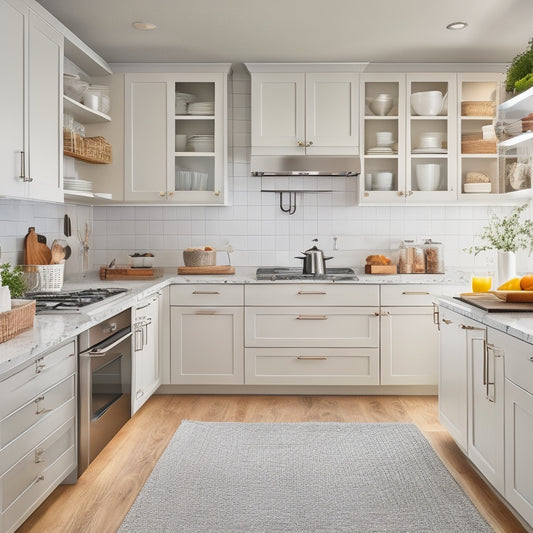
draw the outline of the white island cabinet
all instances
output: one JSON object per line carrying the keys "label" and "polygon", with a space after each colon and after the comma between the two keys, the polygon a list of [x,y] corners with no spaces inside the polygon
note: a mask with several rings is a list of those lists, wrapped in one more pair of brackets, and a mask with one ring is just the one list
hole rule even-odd
{"label": "white island cabinet", "polygon": [[0,166],[2,170],[0,181],[0,194],[3,195],[50,201],[63,201],[62,182],[61,128],[63,53],[63,35],[30,9],[24,2],[17,0],[0,0],[0,14],[4,23],[4,29],[0,35],[0,45],[2,52],[0,59],[0,68],[6,75],[0,106],[1,123],[0,128]]}
{"label": "white island cabinet", "polygon": [[170,320],[171,330],[171,384],[211,385],[216,384],[244,384],[243,347],[243,308],[244,298],[242,285],[212,284],[178,284],[171,286],[170,296],[171,312]]}
{"label": "white island cabinet", "polygon": [[76,400],[77,380],[77,363],[75,342],[71,342],[32,361],[29,365],[0,382],[0,462],[0,533],[12,533],[65,478],[77,470],[77,404]]}
{"label": "white island cabinet", "polygon": [[357,155],[359,151],[359,73],[367,63],[305,63],[301,64],[291,63],[278,64],[274,63],[247,63],[246,66],[251,73],[252,83],[252,155]]}

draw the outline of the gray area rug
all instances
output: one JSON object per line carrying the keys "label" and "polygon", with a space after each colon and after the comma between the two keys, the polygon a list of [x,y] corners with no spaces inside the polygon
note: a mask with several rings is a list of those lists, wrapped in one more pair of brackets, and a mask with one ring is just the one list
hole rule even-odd
{"label": "gray area rug", "polygon": [[219,423],[184,421],[176,432],[119,529],[119,533],[220,532],[422,532],[471,533],[492,531],[440,460],[416,426],[411,424],[303,423]]}

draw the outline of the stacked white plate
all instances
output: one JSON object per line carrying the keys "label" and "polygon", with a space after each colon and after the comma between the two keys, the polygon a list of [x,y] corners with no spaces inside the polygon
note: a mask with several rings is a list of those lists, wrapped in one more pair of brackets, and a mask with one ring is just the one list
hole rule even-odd
{"label": "stacked white plate", "polygon": [[369,148],[366,153],[370,155],[375,154],[382,154],[380,155],[392,154],[397,153],[389,146],[376,146],[378,147]]}
{"label": "stacked white plate", "polygon": [[187,93],[183,93],[177,92],[175,96],[175,114],[188,114],[188,104],[193,103],[196,98],[195,96]]}
{"label": "stacked white plate", "polygon": [[186,150],[196,152],[214,152],[214,135],[189,135],[187,138],[187,143]]}
{"label": "stacked white plate", "polygon": [[92,182],[85,180],[73,178],[68,178],[64,177],[64,188],[68,190],[78,191],[91,192],[93,186]]}
{"label": "stacked white plate", "polygon": [[176,190],[207,190],[208,173],[195,171],[176,170]]}
{"label": "stacked white plate", "polygon": [[188,114],[193,115],[214,115],[214,101],[212,102],[197,102],[188,104],[187,108],[188,110]]}

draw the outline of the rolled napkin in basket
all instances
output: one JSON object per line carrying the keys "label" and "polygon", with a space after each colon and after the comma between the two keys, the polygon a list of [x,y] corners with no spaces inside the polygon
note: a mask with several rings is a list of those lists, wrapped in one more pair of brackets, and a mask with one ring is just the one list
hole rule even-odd
{"label": "rolled napkin in basket", "polygon": [[0,286],[0,313],[8,311],[12,310],[11,309],[11,297],[9,287],[5,286]]}

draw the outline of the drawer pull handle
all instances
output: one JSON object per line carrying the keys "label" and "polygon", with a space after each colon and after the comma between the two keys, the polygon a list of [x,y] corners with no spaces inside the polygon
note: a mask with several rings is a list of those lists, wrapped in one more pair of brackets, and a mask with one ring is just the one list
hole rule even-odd
{"label": "drawer pull handle", "polygon": [[529,359],[529,361],[533,363],[533,356],[530,356]]}
{"label": "drawer pull handle", "polygon": [[140,398],[140,397],[144,396],[144,391],[141,389],[139,389],[136,393],[136,399]]}
{"label": "drawer pull handle", "polygon": [[197,315],[212,315],[216,314],[216,310],[198,310],[194,313]]}
{"label": "drawer pull handle", "polygon": [[461,323],[459,326],[461,329],[468,330],[483,330],[486,328],[481,328],[472,326],[470,325],[466,325]]}
{"label": "drawer pull handle", "polygon": [[45,479],[44,474],[40,474],[31,484],[30,486],[32,486]]}
{"label": "drawer pull handle", "polygon": [[196,290],[191,294],[196,295],[220,295],[220,292],[218,291],[200,291]]}
{"label": "drawer pull handle", "polygon": [[326,320],[329,318],[325,315],[299,315],[295,318],[298,320]]}
{"label": "drawer pull handle", "polygon": [[297,294],[300,295],[325,295],[328,293],[325,291],[313,291],[299,290]]}
{"label": "drawer pull handle", "polygon": [[448,325],[452,323],[452,321],[447,319],[444,319],[443,317],[442,321],[443,323]]}
{"label": "drawer pull handle", "polygon": [[426,291],[403,291],[402,294],[405,295],[430,295],[430,293]]}
{"label": "drawer pull handle", "polygon": [[43,362],[45,358],[41,358],[36,360],[36,366],[35,371],[37,374],[42,372],[41,371],[46,367],[46,364]]}
{"label": "drawer pull handle", "polygon": [[45,400],[45,398],[44,396],[40,396],[34,400],[34,402],[36,405],[36,409],[35,413],[36,415],[40,415],[51,411],[51,409],[42,408],[42,410],[39,405],[40,403],[41,402]]}
{"label": "drawer pull handle", "polygon": [[43,448],[38,448],[40,449],[35,450],[35,464],[46,462],[44,457],[45,451]]}
{"label": "drawer pull handle", "polygon": [[101,330],[105,333],[111,333],[117,330],[117,323],[113,322],[114,323],[110,323],[108,327],[103,328],[103,330]]}
{"label": "drawer pull handle", "polygon": [[389,311],[386,311],[382,312],[374,312],[374,316],[390,316],[390,312]]}
{"label": "drawer pull handle", "polygon": [[309,356],[303,355],[301,356],[297,356],[297,359],[300,360],[326,360],[329,358],[326,356],[315,356],[307,355]]}

